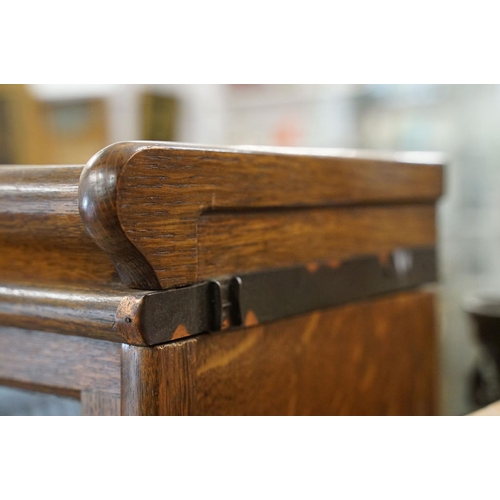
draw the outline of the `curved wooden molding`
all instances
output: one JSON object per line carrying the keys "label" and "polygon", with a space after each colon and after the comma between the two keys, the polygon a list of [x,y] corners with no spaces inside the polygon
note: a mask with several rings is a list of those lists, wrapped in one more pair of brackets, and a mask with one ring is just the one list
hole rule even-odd
{"label": "curved wooden molding", "polygon": [[[378,159],[314,156],[208,148],[172,143],[135,142],[114,144],[104,149],[91,159],[82,172],[79,191],[79,210],[86,229],[95,241],[112,259],[123,282],[130,287],[146,289],[166,288],[193,283],[206,276],[200,275],[198,257],[198,225],[205,213],[220,212],[237,215],[253,211],[355,205],[433,204],[441,193],[441,170],[437,164],[419,164]],[[243,241],[234,242],[234,248],[242,247]],[[223,251],[232,251],[231,244],[226,244]]]}
{"label": "curved wooden molding", "polygon": [[93,239],[108,255],[112,260],[123,283],[133,288],[148,289],[156,289],[161,288],[153,269],[144,256],[126,236],[119,221],[117,211],[117,184],[123,168],[136,151],[138,147],[131,142],[108,146],[92,157],[81,173],[78,195],[80,216],[88,232]]}

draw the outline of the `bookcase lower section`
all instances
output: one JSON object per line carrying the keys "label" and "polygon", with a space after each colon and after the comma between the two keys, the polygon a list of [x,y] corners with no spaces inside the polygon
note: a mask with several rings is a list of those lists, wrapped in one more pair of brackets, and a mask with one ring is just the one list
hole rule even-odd
{"label": "bookcase lower section", "polygon": [[412,291],[385,296],[247,328],[200,335],[154,347],[140,347],[87,338],[10,328],[0,328],[0,384],[81,398],[83,415],[433,415],[437,413],[437,339],[434,310],[434,294],[430,291]]}

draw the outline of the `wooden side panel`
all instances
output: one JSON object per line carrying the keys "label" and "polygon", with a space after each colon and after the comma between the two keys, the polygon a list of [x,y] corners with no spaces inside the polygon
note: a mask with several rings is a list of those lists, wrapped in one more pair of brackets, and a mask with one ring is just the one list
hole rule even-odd
{"label": "wooden side panel", "polygon": [[123,346],[122,387],[122,414],[129,415],[432,415],[436,413],[437,341],[434,322],[434,295],[430,292],[409,292],[322,311],[265,325],[235,331],[207,334],[155,348]]}
{"label": "wooden side panel", "polygon": [[131,346],[96,340],[8,328],[0,328],[0,384],[81,397],[83,415],[289,415],[431,415],[435,413],[436,387],[437,343],[434,327],[433,294],[429,292],[410,292],[361,302],[255,327],[201,336],[152,348]]}
{"label": "wooden side panel", "polygon": [[433,297],[432,293],[414,292],[362,302],[240,331],[201,336],[197,338],[196,364],[196,413],[203,415],[435,415],[436,386],[437,342],[434,328]]}

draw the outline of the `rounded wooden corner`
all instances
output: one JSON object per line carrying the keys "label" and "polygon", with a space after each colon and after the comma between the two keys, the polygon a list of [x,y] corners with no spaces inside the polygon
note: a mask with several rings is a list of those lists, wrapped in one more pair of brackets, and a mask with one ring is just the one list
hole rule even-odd
{"label": "rounded wooden corner", "polygon": [[78,199],[79,213],[85,228],[94,241],[111,259],[123,283],[131,288],[144,289],[160,289],[161,285],[151,265],[144,256],[128,238],[124,232],[118,217],[117,208],[117,189],[119,178],[124,166],[138,151],[147,147],[149,143],[127,142],[119,142],[106,147],[93,156],[85,166],[80,177],[78,193]]}

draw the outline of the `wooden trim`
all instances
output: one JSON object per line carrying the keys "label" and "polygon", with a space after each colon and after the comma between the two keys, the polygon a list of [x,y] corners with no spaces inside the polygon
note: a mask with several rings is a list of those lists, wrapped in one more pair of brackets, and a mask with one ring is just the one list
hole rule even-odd
{"label": "wooden trim", "polygon": [[82,391],[88,390],[120,395],[120,344],[92,339],[3,327],[0,330],[0,379],[2,384],[15,386],[33,390],[44,390],[56,394],[76,396]]}
{"label": "wooden trim", "polygon": [[277,210],[265,211],[253,211],[241,213],[207,212],[201,215],[197,228],[198,281],[220,275],[229,275],[323,261],[338,262],[359,255],[377,255],[383,258],[399,247],[427,246],[432,247],[436,244],[435,208],[433,204],[410,204],[395,207],[391,205]]}
{"label": "wooden trim", "polygon": [[81,402],[81,412],[82,416],[120,416],[120,395],[94,391],[86,390],[81,392],[80,398]]}
{"label": "wooden trim", "polygon": [[97,338],[98,339],[142,345],[144,341],[142,335],[140,321],[140,312],[144,293],[127,289],[110,287],[106,290],[78,287],[54,288],[23,286],[16,284],[0,285],[0,325],[6,326]]}
{"label": "wooden trim", "polygon": [[[341,215],[348,210],[359,214],[394,209],[394,217],[402,219],[402,212],[409,213],[411,206],[429,213],[441,192],[442,172],[438,165],[400,162],[383,159],[328,157],[194,147],[180,144],[139,142],[113,144],[94,156],[86,166],[4,166],[0,168],[0,275],[10,282],[31,282],[35,274],[43,284],[72,283],[100,284],[121,281],[130,287],[151,290],[183,285],[231,272],[242,272],[316,260],[341,258],[335,244],[339,237],[335,220],[355,216]],[[404,230],[415,218],[400,223],[401,235],[391,234],[383,249],[376,242],[367,252],[385,252],[393,249],[392,241],[411,233]],[[381,233],[387,234],[393,215],[386,215],[387,223],[379,224]],[[363,229],[364,222],[359,218],[352,225],[352,234]],[[414,233],[415,244],[429,245],[429,235],[416,242],[420,233]],[[355,246],[348,253],[343,256],[350,257],[357,253]],[[278,235],[284,239],[279,247]],[[328,214],[323,222],[320,214]],[[222,223],[232,230],[221,228]]]}
{"label": "wooden trim", "polygon": [[82,172],[79,191],[80,214],[87,229],[96,242],[112,259],[123,282],[133,288],[166,288],[193,283],[199,279],[197,231],[200,217],[204,212],[222,210],[232,212],[244,210],[301,207],[338,206],[353,204],[392,204],[414,202],[432,203],[440,196],[442,188],[442,173],[439,165],[400,163],[383,160],[336,157],[306,156],[195,147],[179,144],[139,142],[112,144],[93,157]]}
{"label": "wooden trim", "polygon": [[0,166],[0,274],[2,282],[33,282],[35,277],[37,283],[51,284],[58,283],[101,283],[120,282],[110,258],[100,250],[88,234],[81,220],[78,209],[78,183],[83,166]]}
{"label": "wooden trim", "polygon": [[83,166],[20,166],[0,166],[0,228],[2,239],[17,240],[52,239],[57,240],[59,245],[63,247],[77,241],[88,239],[85,228],[80,219],[78,209],[78,182]]}
{"label": "wooden trim", "polygon": [[122,380],[121,409],[122,415],[150,416],[165,415],[194,415],[196,400],[196,387],[195,358],[196,338],[186,340],[152,348],[122,345]]}
{"label": "wooden trim", "polygon": [[157,289],[161,288],[153,269],[147,260],[126,235],[119,221],[117,210],[117,186],[123,167],[137,153],[137,146],[133,143],[122,143],[119,147],[109,146],[94,156],[85,167],[81,174],[79,188],[79,205],[80,215],[87,230],[94,240],[108,255],[112,260],[122,280],[125,284],[134,288],[145,289]]}
{"label": "wooden trim", "polygon": [[[123,285],[109,286],[105,289],[66,286],[49,287],[14,284],[0,284],[0,325],[82,336],[136,345],[155,345],[188,336],[251,324],[265,323],[323,308],[423,285],[436,279],[435,249],[431,247],[400,248],[392,254],[384,256],[369,254],[349,260],[315,261],[306,265],[283,267],[278,269],[238,274],[179,288],[157,291],[127,289]],[[349,251],[357,245],[359,253],[364,251],[362,234],[356,231],[357,242],[347,242]],[[368,231],[368,241],[372,244],[377,241]],[[416,229],[409,224],[410,231]]]}

